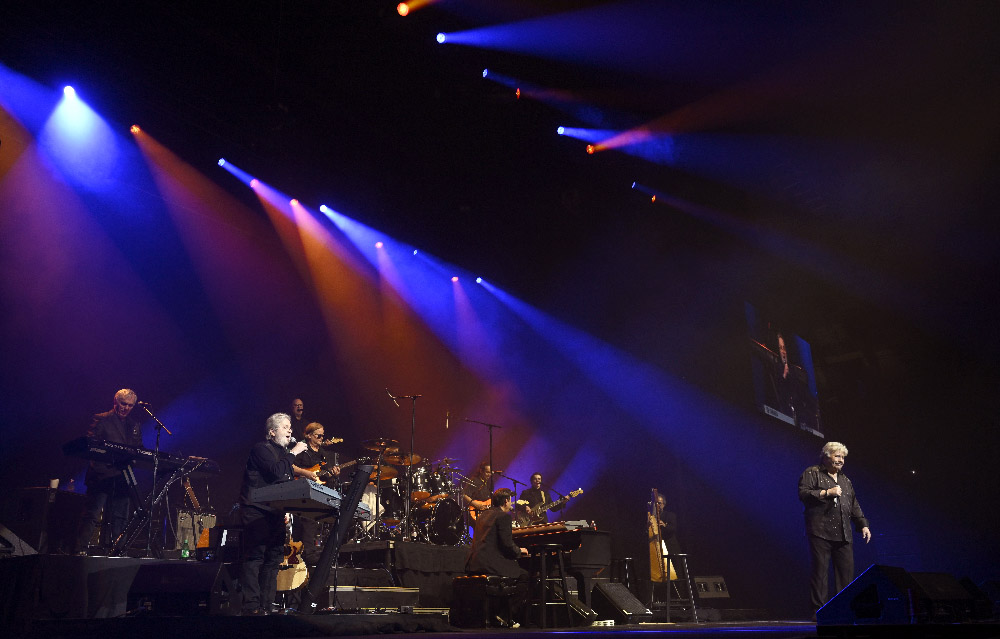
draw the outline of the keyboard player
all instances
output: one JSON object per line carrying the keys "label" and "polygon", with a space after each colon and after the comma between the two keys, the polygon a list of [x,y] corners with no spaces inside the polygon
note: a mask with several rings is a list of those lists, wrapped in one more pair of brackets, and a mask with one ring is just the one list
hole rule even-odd
{"label": "keyboard player", "polygon": [[[85,508],[77,531],[74,552],[85,555],[94,530],[104,513],[107,535],[101,535],[101,543],[109,547],[125,530],[129,512],[130,490],[122,471],[123,466],[92,460],[89,464],[85,481],[87,487]],[[87,436],[140,448],[143,446],[140,423],[131,413],[137,401],[136,392],[126,388],[115,392],[112,410],[94,415]]]}
{"label": "keyboard player", "polygon": [[283,512],[250,501],[251,490],[294,479],[295,474],[314,480],[319,478],[315,471],[300,468],[294,464],[296,454],[303,452],[308,445],[301,441],[289,448],[291,437],[291,419],[286,413],[276,413],[268,418],[266,425],[266,439],[252,446],[245,468],[240,498],[243,533],[243,555],[241,559],[240,580],[243,595],[242,614],[247,615],[264,615],[275,598],[279,566],[284,556],[285,525]]}

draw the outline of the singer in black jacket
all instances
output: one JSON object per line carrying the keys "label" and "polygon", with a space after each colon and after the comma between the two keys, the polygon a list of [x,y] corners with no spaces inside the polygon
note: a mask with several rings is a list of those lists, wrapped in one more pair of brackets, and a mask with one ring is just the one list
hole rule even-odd
{"label": "singer in black jacket", "polygon": [[[129,514],[130,491],[123,474],[123,466],[96,461],[90,461],[85,480],[87,488],[85,509],[79,525],[74,549],[76,553],[85,554],[95,528],[103,515],[107,536],[101,538],[102,545],[109,546],[124,532]],[[142,448],[143,444],[139,421],[130,414],[137,401],[136,393],[130,389],[121,389],[115,394],[111,411],[94,415],[87,436],[97,439]]]}
{"label": "singer in black jacket", "polygon": [[799,498],[803,502],[807,537],[809,542],[811,563],[810,594],[813,611],[817,610],[828,601],[828,570],[832,558],[835,574],[835,594],[843,589],[854,578],[854,565],[851,524],[857,529],[866,543],[871,539],[869,524],[863,513],[850,480],[842,471],[848,451],[844,445],[838,442],[828,442],[823,446],[820,464],[807,468],[800,477],[798,487]]}
{"label": "singer in black jacket", "polygon": [[283,413],[277,413],[268,418],[266,425],[266,439],[254,445],[247,460],[240,494],[241,520],[243,527],[243,555],[241,559],[240,580],[243,598],[242,609],[244,615],[266,614],[275,598],[279,566],[284,556],[285,531],[284,512],[252,502],[253,489],[292,480],[295,474],[316,480],[316,472],[301,469],[294,465],[295,455],[306,449],[306,442],[299,442],[289,449],[292,440],[290,416]]}

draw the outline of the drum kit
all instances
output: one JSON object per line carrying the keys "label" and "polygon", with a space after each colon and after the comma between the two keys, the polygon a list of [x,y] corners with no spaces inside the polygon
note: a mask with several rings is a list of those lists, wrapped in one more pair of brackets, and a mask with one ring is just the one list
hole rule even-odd
{"label": "drum kit", "polygon": [[[360,461],[373,464],[370,481],[361,499],[377,516],[371,521],[361,523],[355,535],[355,540],[390,539],[405,539],[408,531],[410,540],[443,545],[456,545],[469,542],[466,510],[461,505],[461,486],[467,480],[459,469],[453,465],[459,459],[445,458],[432,462],[415,453],[400,453],[398,441],[386,438],[376,438],[362,442],[363,447],[374,454]],[[409,523],[406,514],[407,497],[409,501]],[[407,476],[408,472],[410,489],[407,496]]]}

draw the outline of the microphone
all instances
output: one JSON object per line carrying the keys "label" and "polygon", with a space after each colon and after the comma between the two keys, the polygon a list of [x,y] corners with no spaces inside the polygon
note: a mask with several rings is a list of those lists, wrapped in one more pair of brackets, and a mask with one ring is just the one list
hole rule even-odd
{"label": "microphone", "polygon": [[446,420],[445,425],[446,431],[449,427],[450,411],[447,411],[446,414]]}
{"label": "microphone", "polygon": [[399,406],[396,397],[394,397],[389,391],[386,387],[386,391],[388,395],[393,402],[398,408]]}
{"label": "microphone", "polygon": [[294,436],[290,436],[289,441],[289,446],[291,446],[297,443],[297,441],[295,437]]}
{"label": "microphone", "polygon": [[506,471],[500,470],[492,470],[492,474],[501,474],[505,472]]}
{"label": "microphone", "polygon": [[839,496],[835,496],[833,500],[833,504],[835,507],[839,507]]}
{"label": "microphone", "polygon": [[136,401],[135,405],[138,406],[148,406],[152,405],[148,402],[142,401]]}

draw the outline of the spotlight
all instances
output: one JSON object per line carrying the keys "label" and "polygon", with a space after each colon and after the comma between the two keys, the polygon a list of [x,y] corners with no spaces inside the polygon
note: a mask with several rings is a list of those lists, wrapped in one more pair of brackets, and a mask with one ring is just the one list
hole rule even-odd
{"label": "spotlight", "polygon": [[291,206],[297,206],[299,205],[299,201],[298,200],[293,198],[289,202]]}
{"label": "spotlight", "polygon": [[631,186],[632,189],[635,189],[637,183],[634,181]]}
{"label": "spotlight", "polygon": [[405,3],[399,3],[397,6],[397,11],[400,16],[404,16],[408,15],[409,11],[409,6]]}
{"label": "spotlight", "polygon": [[488,69],[484,69],[482,72],[482,77],[486,78],[488,75]]}
{"label": "spotlight", "polygon": [[418,254],[418,250],[416,249],[414,249],[412,254],[415,256]]}
{"label": "spotlight", "polygon": [[383,246],[383,242],[379,241],[375,243],[375,247],[378,249],[382,249],[384,245]]}
{"label": "spotlight", "polygon": [[225,166],[226,165],[226,161],[224,158],[220,158],[218,161],[218,165],[221,167]]}
{"label": "spotlight", "polygon": [[64,87],[63,91],[65,96],[68,97],[75,97],[76,93],[74,88],[68,85]]}
{"label": "spotlight", "polygon": [[140,127],[137,125],[132,125],[130,128],[130,132],[134,135],[138,134],[140,131]]}
{"label": "spotlight", "polygon": [[250,186],[253,190],[254,189],[258,188],[259,184],[259,180],[255,178],[250,181]]}
{"label": "spotlight", "polygon": [[521,96],[521,92],[519,87],[518,87],[515,92],[516,99],[519,99]]}
{"label": "spotlight", "polygon": [[319,208],[319,210],[325,214],[328,214],[332,212],[325,204],[321,204]]}
{"label": "spotlight", "polygon": [[445,43],[446,39],[446,34],[444,33],[438,33],[436,37],[436,41],[439,43]]}
{"label": "spotlight", "polygon": [[655,203],[656,201],[656,196],[655,194],[651,196],[651,203]]}
{"label": "spotlight", "polygon": [[565,131],[565,129],[563,126],[559,126],[557,129],[557,134],[560,135],[564,135]]}
{"label": "spotlight", "polygon": [[475,281],[476,281],[477,284],[482,284],[482,280],[483,281],[481,277],[477,277]]}
{"label": "spotlight", "polygon": [[459,280],[458,276],[454,276],[450,279],[453,283],[457,283]]}
{"label": "spotlight", "polygon": [[595,149],[594,145],[590,144],[588,144],[586,148],[586,152],[589,154],[594,154],[595,150]]}

